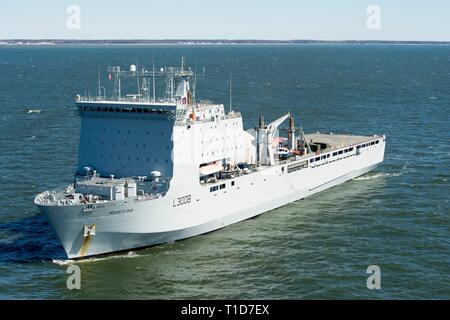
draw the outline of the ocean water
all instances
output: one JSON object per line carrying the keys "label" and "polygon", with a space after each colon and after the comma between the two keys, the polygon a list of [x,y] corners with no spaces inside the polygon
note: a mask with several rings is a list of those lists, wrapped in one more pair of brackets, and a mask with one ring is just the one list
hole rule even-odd
{"label": "ocean water", "polygon": [[[0,47],[0,299],[181,299],[247,298],[304,299],[450,299],[450,217],[449,206],[450,184],[450,45],[280,45],[276,46],[118,46]],[[125,68],[134,63],[150,66],[154,58],[157,66],[179,64],[182,54],[200,74],[205,67],[205,78],[198,83],[198,97],[228,104],[228,75],[233,74],[233,108],[242,112],[246,127],[253,127],[262,113],[268,121],[291,111],[307,132],[328,131],[361,134],[387,134],[387,148],[384,164],[371,173],[326,191],[221,230],[189,239],[145,249],[76,262],[68,261],[53,231],[33,204],[35,194],[47,189],[70,183],[76,168],[79,128],[79,121],[73,102],[75,95],[89,88],[95,93],[98,68],[119,64]],[[66,268],[74,262],[81,268],[81,290],[68,290]],[[378,265],[381,270],[381,290],[369,290],[366,285],[368,265]]]}

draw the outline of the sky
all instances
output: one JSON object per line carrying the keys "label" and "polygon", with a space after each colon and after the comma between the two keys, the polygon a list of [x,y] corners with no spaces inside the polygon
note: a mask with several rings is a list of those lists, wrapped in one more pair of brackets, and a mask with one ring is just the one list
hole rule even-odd
{"label": "sky", "polygon": [[[0,39],[195,39],[242,39],[275,40],[309,39],[314,40],[398,40],[421,41],[450,41],[450,0],[444,0],[317,0],[192,0],[188,1],[170,0],[129,0],[125,1],[87,0],[0,0]],[[70,5],[75,5],[79,10],[79,15],[67,11]],[[379,11],[367,13],[368,6],[376,5]],[[367,25],[369,19],[370,29]]]}

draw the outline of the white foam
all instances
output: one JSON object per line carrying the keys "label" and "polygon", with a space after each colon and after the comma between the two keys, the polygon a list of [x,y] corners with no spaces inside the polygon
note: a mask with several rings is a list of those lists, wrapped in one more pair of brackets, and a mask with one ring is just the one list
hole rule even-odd
{"label": "white foam", "polygon": [[56,259],[52,260],[53,263],[61,266],[73,264],[76,261],[74,260],[59,260]]}
{"label": "white foam", "polygon": [[88,258],[80,260],[75,260],[71,259],[65,260],[60,260],[56,259],[52,260],[52,262],[58,265],[65,266],[63,265],[68,265],[76,263],[82,263],[95,262],[114,259],[119,259],[130,258],[141,257],[144,255],[139,255],[132,251],[128,252],[129,253],[118,255],[113,255],[102,257],[96,257]]}
{"label": "white foam", "polygon": [[403,173],[379,173],[377,174],[365,176],[363,176],[353,179],[356,181],[361,181],[375,179],[382,177],[390,177],[399,176]]}
{"label": "white foam", "polygon": [[41,110],[39,109],[29,109],[27,113],[30,113],[28,114],[33,113],[41,113]]}

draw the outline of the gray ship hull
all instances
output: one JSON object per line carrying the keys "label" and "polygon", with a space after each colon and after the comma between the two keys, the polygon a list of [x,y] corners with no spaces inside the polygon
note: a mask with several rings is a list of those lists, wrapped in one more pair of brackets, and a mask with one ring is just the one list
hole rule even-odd
{"label": "gray ship hull", "polygon": [[[379,164],[377,163],[333,178],[309,188],[293,192],[289,192],[279,197],[264,201],[256,205],[246,206],[241,205],[241,209],[207,222],[183,228],[158,232],[151,231],[158,229],[151,220],[149,216],[152,210],[161,210],[163,206],[167,210],[173,210],[169,207],[160,204],[166,201],[162,198],[145,204],[146,208],[133,208],[137,211],[148,211],[136,214],[112,216],[105,211],[103,216],[100,212],[88,217],[85,213],[80,212],[80,208],[74,207],[57,208],[53,207],[38,206],[47,217],[52,226],[56,231],[69,258],[82,258],[107,253],[151,246],[183,239],[210,232],[227,226],[253,217],[324,190],[335,186],[362,175],[374,169]],[[96,224],[96,235],[89,237],[85,237],[82,226]],[[143,230],[134,230],[132,226],[144,226]],[[132,208],[132,204],[125,204],[128,209]],[[166,212],[167,215],[178,214]]]}

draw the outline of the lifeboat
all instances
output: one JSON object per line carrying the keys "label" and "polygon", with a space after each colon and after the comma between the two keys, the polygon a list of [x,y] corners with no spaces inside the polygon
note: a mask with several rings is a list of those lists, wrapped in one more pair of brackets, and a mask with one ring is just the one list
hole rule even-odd
{"label": "lifeboat", "polygon": [[203,165],[200,167],[200,176],[204,176],[211,175],[211,174],[219,172],[223,170],[223,166],[221,162],[216,162],[214,163]]}

